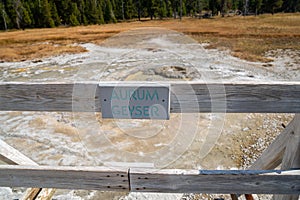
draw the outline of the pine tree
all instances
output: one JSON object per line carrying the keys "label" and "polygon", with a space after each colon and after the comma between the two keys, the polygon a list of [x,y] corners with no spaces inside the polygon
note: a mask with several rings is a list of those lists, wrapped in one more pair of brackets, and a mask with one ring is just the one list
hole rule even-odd
{"label": "pine tree", "polygon": [[267,0],[267,4],[269,9],[268,9],[272,14],[276,13],[274,12],[278,10],[277,9],[281,8],[282,4],[283,4],[283,0]]}
{"label": "pine tree", "polygon": [[86,5],[86,15],[87,19],[89,22],[89,24],[102,24],[104,23],[103,12],[101,4],[96,0],[87,0]]}
{"label": "pine tree", "polygon": [[[125,10],[123,8],[123,6],[126,6],[122,4],[124,4],[124,0],[114,0],[112,1],[113,11],[116,19],[120,19],[123,20],[123,13],[124,15],[124,20],[125,18]],[[124,10],[124,14],[123,11],[123,9]]]}
{"label": "pine tree", "polygon": [[186,13],[190,16],[194,16],[197,11],[198,13],[198,10],[201,10],[197,8],[197,2],[198,4],[199,0],[186,0],[185,5]]}
{"label": "pine tree", "polygon": [[172,14],[174,18],[175,19],[176,19],[179,13],[178,10],[179,4],[180,4],[179,0],[172,0]]}
{"label": "pine tree", "polygon": [[71,24],[70,23],[70,17],[72,13],[72,2],[74,1],[70,0],[64,0],[62,1],[57,1],[55,2],[58,10],[59,15],[61,19],[62,24],[67,25]]}
{"label": "pine tree", "polygon": [[217,13],[218,10],[217,7],[217,0],[209,0],[209,8],[211,11],[213,16],[214,15]]}
{"label": "pine tree", "polygon": [[135,7],[132,0],[127,0],[125,4],[125,9],[124,7],[125,11],[125,18],[127,19],[131,19],[135,17],[135,9],[134,9]]}
{"label": "pine tree", "polygon": [[202,10],[211,10],[212,14],[216,14],[220,10],[224,16],[228,9],[247,11],[258,14],[258,13],[269,12],[274,13],[279,11],[290,12],[295,12],[300,11],[300,0],[0,0],[0,29],[22,28],[31,27],[51,27],[58,26],[62,24],[75,26],[82,24],[99,24],[115,22],[119,20],[138,18],[139,20],[143,17],[148,17],[152,19],[158,17],[161,19],[174,16],[175,19],[179,14],[193,16],[197,13],[201,13]]}
{"label": "pine tree", "polygon": [[70,25],[72,26],[76,26],[80,25],[80,24],[75,14],[73,13],[72,13],[69,20],[70,21]]}
{"label": "pine tree", "polygon": [[221,0],[220,3],[222,17],[224,17],[226,12],[227,12],[228,9],[227,4],[227,0]]}
{"label": "pine tree", "polygon": [[147,3],[147,10],[151,20],[153,20],[153,18],[155,18],[158,12],[158,7],[159,9],[158,5],[159,7],[159,2],[156,1],[158,0],[148,0]]}
{"label": "pine tree", "polygon": [[87,25],[88,23],[88,21],[85,14],[85,5],[86,7],[84,0],[79,0],[78,4],[78,8],[80,13],[80,17],[79,21],[81,25],[82,24]]}
{"label": "pine tree", "polygon": [[51,15],[54,22],[55,26],[59,26],[61,24],[61,20],[58,14],[57,8],[55,2],[51,1],[50,5],[51,11]]}
{"label": "pine tree", "polygon": [[169,0],[166,1],[167,11],[167,17],[172,17],[173,15],[172,2]]}
{"label": "pine tree", "polygon": [[7,0],[6,3],[6,12],[10,19],[11,19],[12,23],[10,24],[11,28],[15,28],[20,29],[21,27],[22,13],[22,5],[20,0]]}
{"label": "pine tree", "polygon": [[262,0],[250,0],[249,4],[249,8],[250,12],[256,13],[255,14],[256,16],[259,12],[261,8],[262,4]]}
{"label": "pine tree", "polygon": [[[1,26],[0,24],[1,29],[7,30],[8,29],[8,25],[9,19],[7,14],[5,10],[5,6],[1,1],[0,4],[0,12],[2,19],[1,17],[2,21],[2,24],[0,20]],[[3,27],[2,25],[3,23]]]}
{"label": "pine tree", "polygon": [[136,0],[136,6],[137,12],[138,20],[141,21],[141,0]]}
{"label": "pine tree", "polygon": [[34,0],[32,7],[33,19],[35,20],[34,22],[34,26],[37,27],[44,27],[43,21],[44,17],[43,18],[42,2],[43,4],[42,0]]}
{"label": "pine tree", "polygon": [[185,0],[183,0],[182,3],[182,15],[185,16],[187,15],[186,4]]}
{"label": "pine tree", "polygon": [[23,3],[24,5],[22,9],[22,15],[23,13],[22,20],[23,28],[28,27],[30,27],[32,23],[32,17],[30,8],[27,3],[26,1],[25,3]]}
{"label": "pine tree", "polygon": [[165,1],[161,0],[160,0],[160,4],[158,10],[158,15],[160,19],[162,19],[166,17],[167,17],[167,9]]}
{"label": "pine tree", "polygon": [[300,10],[300,0],[284,0],[283,3],[282,7],[282,11],[289,12],[299,12]]}
{"label": "pine tree", "polygon": [[69,24],[72,26],[76,26],[80,25],[79,21],[80,17],[80,12],[77,6],[77,3],[72,3],[71,6],[72,10],[71,8],[71,14],[69,18]]}
{"label": "pine tree", "polygon": [[23,11],[22,7],[23,8],[21,0],[14,0],[14,7],[16,15],[16,19],[14,20],[16,20],[17,28],[20,29],[21,27],[22,19],[23,15]]}
{"label": "pine tree", "polygon": [[115,23],[117,21],[114,14],[111,2],[109,1],[111,0],[106,0],[105,5],[104,17],[104,21],[107,23]]}
{"label": "pine tree", "polygon": [[42,27],[55,27],[54,21],[53,20],[51,16],[51,11],[50,6],[48,0],[41,0],[41,6],[42,22]]}

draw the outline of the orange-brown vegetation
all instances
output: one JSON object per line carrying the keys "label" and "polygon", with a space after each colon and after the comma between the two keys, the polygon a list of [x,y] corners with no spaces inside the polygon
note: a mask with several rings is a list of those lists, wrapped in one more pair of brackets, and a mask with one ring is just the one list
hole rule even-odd
{"label": "orange-brown vegetation", "polygon": [[162,20],[147,20],[140,22],[136,21],[113,24],[71,27],[63,27],[47,29],[35,29],[8,31],[0,33],[0,61],[18,61],[45,57],[67,53],[75,53],[87,51],[77,44],[89,42],[99,44],[107,38],[124,31],[136,28],[147,27],[160,27],[174,30],[185,33],[200,42],[210,43],[209,48],[221,48],[230,49],[233,55],[251,61],[269,61],[264,57],[264,53],[269,50],[276,49],[300,49],[300,14],[277,14],[275,15],[266,15],[242,17],[243,16],[225,17],[216,17],[212,19],[205,19],[185,18],[181,21],[172,19]]}

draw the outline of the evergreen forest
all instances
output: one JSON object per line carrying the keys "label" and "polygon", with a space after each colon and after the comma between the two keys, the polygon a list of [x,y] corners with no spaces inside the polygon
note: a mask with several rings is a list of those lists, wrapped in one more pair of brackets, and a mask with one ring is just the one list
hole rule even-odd
{"label": "evergreen forest", "polygon": [[40,28],[63,26],[71,26],[97,24],[114,23],[125,20],[130,20],[134,19],[139,20],[147,18],[150,19],[179,18],[186,16],[194,17],[195,16],[200,16],[204,13],[208,13],[211,15],[216,15],[220,13],[224,15],[230,12],[234,14],[237,10],[241,14],[245,15],[254,14],[256,15],[264,13],[289,12],[296,12],[300,11],[300,0],[0,0],[0,29],[4,30],[11,29]]}

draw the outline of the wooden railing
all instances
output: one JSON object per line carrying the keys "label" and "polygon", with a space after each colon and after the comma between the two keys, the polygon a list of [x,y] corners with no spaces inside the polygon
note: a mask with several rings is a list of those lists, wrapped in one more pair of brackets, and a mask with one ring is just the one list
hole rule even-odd
{"label": "wooden railing", "polygon": [[[246,194],[260,193],[267,194],[286,194],[279,196],[274,196],[275,199],[298,199],[300,192],[300,114],[300,87],[300,82],[273,83],[197,83],[183,82],[185,83],[169,83],[171,92],[170,101],[170,113],[213,112],[242,113],[296,113],[295,117],[256,162],[247,170],[221,170],[189,170],[129,168],[81,167],[39,166],[16,150],[3,142],[0,143],[0,159],[12,165],[0,165],[0,186],[15,187],[22,187],[107,190],[120,191],[151,192],[209,193]],[[86,82],[79,83],[0,83],[0,111],[53,111],[76,112],[101,112],[100,92],[99,88],[102,83]],[[280,165],[281,170],[273,170]]]}
{"label": "wooden railing", "polygon": [[[186,82],[182,83],[170,83],[171,93],[171,100],[170,113],[203,112],[216,112],[239,113],[300,113],[300,82],[276,83],[193,83]],[[91,82],[83,83],[0,83],[0,110],[7,111],[54,111],[77,112],[100,112],[101,108],[99,87],[99,83]]]}

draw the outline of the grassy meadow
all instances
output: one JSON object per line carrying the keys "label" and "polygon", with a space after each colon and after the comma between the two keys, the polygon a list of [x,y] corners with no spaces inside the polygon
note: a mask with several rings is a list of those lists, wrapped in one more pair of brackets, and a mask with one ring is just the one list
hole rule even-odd
{"label": "grassy meadow", "polygon": [[15,61],[22,61],[30,59],[37,59],[65,53],[77,53],[86,51],[83,47],[73,44],[84,43],[94,43],[99,44],[107,38],[124,31],[136,28],[149,27],[161,27],[181,32],[190,36],[200,42],[210,43],[206,48],[213,48],[230,49],[234,56],[251,61],[259,61],[266,62],[271,61],[264,57],[264,53],[269,50],[278,49],[289,49],[300,50],[300,13],[296,14],[281,14],[271,15],[249,16],[245,17],[241,16],[221,17],[215,17],[211,19],[205,19],[185,18],[181,21],[172,19],[158,20],[149,20],[125,22],[114,24],[84,26],[37,29],[15,30],[0,32],[0,62]]}

